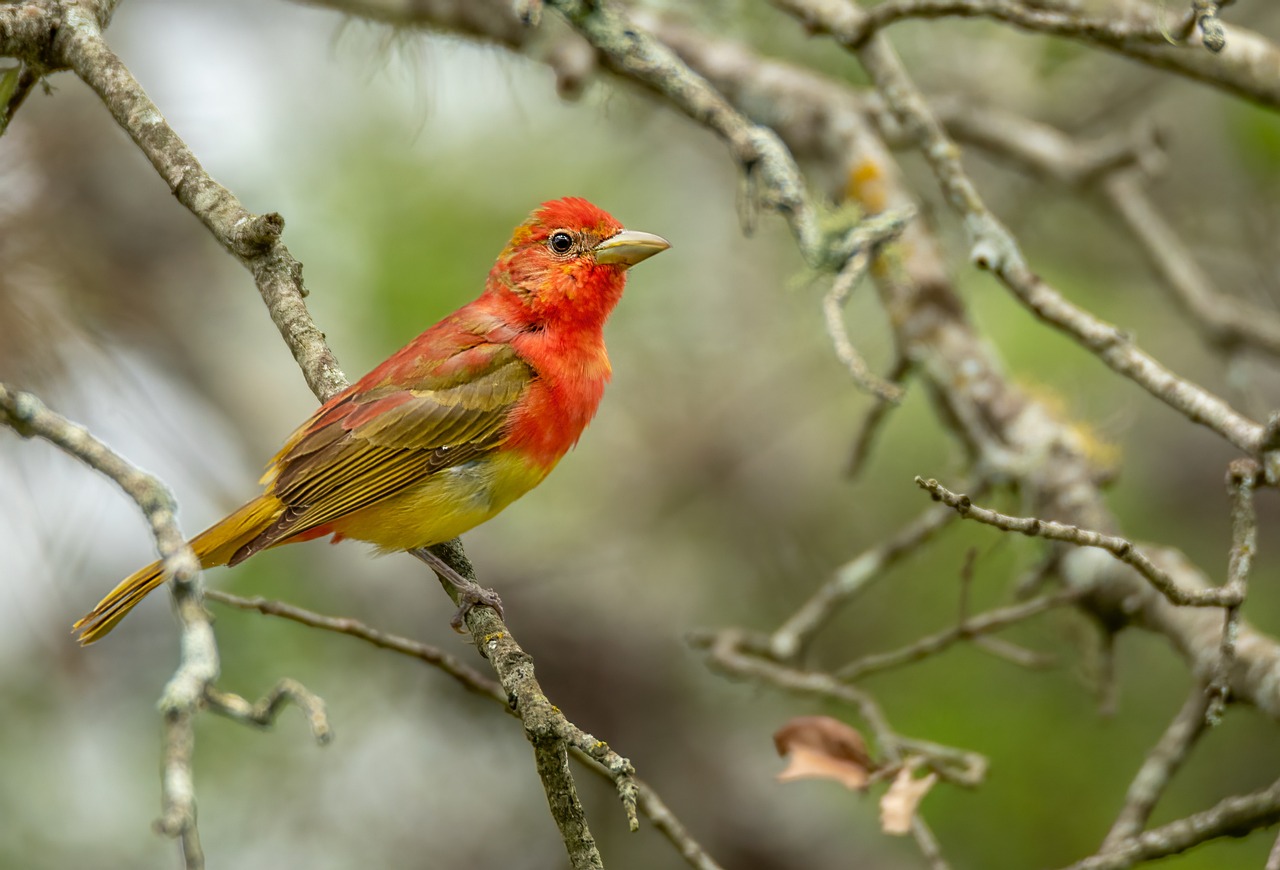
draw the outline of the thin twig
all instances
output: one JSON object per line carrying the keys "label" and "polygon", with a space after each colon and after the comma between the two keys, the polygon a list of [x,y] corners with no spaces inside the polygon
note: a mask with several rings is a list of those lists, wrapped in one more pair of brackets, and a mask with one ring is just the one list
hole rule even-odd
{"label": "thin twig", "polygon": [[888,214],[870,219],[853,230],[856,248],[836,277],[823,301],[823,311],[826,328],[838,358],[846,366],[856,385],[884,402],[897,404],[902,398],[902,388],[871,373],[865,360],[853,345],[844,322],[843,309],[856,286],[865,275],[879,246],[899,235],[910,218],[910,214]]}
{"label": "thin twig", "polygon": [[326,616],[285,602],[258,597],[246,598],[211,588],[205,592],[205,598],[238,609],[279,617],[308,626],[355,637],[378,647],[419,659],[447,673],[469,691],[491,697],[503,704],[507,704],[507,696],[499,684],[442,650],[410,639],[387,633],[351,618]]}
{"label": "thin twig", "polygon": [[1058,658],[1052,654],[1035,651],[1001,638],[987,635],[980,635],[970,640],[973,647],[994,657],[1029,670],[1043,670],[1057,666]]}
{"label": "thin twig", "polygon": [[841,605],[859,594],[903,557],[915,552],[935,534],[955,518],[955,512],[935,507],[926,511],[888,540],[868,550],[836,569],[831,579],[814,592],[812,596],[773,632],[768,645],[772,655],[779,660],[793,660]]}
{"label": "thin twig", "polygon": [[[507,713],[518,718],[520,714],[501,684],[468,667],[452,656],[426,644],[376,629],[352,618],[328,616],[283,602],[259,598],[246,598],[211,589],[207,594],[208,598],[238,609],[286,619],[311,627],[356,638],[379,648],[422,661],[446,673],[466,689],[500,704]],[[634,776],[634,771],[629,762],[600,741],[567,722],[565,737],[571,753],[595,773],[613,781],[630,818],[635,811],[628,804],[638,807],[672,844],[686,861],[697,870],[720,870],[719,866],[696,841],[650,787]]]}
{"label": "thin twig", "polygon": [[956,510],[961,516],[1007,531],[1105,550],[1119,560],[1133,567],[1174,605],[1202,607],[1237,607],[1242,597],[1237,589],[1223,587],[1192,591],[1182,588],[1168,573],[1157,566],[1147,555],[1126,539],[1034,517],[1013,517],[973,504],[968,496],[950,491],[935,480],[916,476],[915,484],[930,493],[933,498]]}
{"label": "thin twig", "polygon": [[283,678],[265,695],[256,702],[250,702],[238,695],[209,687],[206,691],[204,699],[209,709],[225,717],[244,724],[269,729],[285,707],[291,704],[299,709],[307,719],[316,740],[322,746],[332,741],[333,733],[328,721],[326,706],[321,698],[293,679]]}
{"label": "thin twig", "polygon": [[[866,691],[837,679],[828,673],[785,666],[759,656],[738,630],[726,629],[714,633],[690,635],[690,644],[707,650],[709,666],[727,676],[750,680],[796,694],[836,701],[853,707],[869,726],[882,755],[889,764],[900,764],[906,753],[902,738],[892,728],[877,701]],[[950,748],[943,752],[925,751],[921,748],[933,744],[915,740],[910,750],[921,755],[927,765],[945,779],[971,787],[979,782],[986,769],[985,761],[976,753]]]}
{"label": "thin twig", "polygon": [[1249,577],[1257,545],[1257,523],[1253,495],[1262,472],[1257,463],[1249,459],[1236,459],[1230,465],[1225,479],[1231,503],[1232,543],[1229,558],[1227,582],[1223,588],[1237,595],[1237,602],[1227,608],[1224,621],[1219,662],[1213,679],[1208,688],[1210,699],[1207,715],[1210,724],[1216,724],[1220,719],[1230,694],[1230,673],[1235,661],[1236,648],[1240,627],[1240,609],[1247,595]]}
{"label": "thin twig", "polygon": [[1129,787],[1123,807],[1098,852],[1104,854],[1117,848],[1121,843],[1138,835],[1144,828],[1156,804],[1206,728],[1207,695],[1202,685],[1197,684],[1192,689],[1186,701],[1147,756]]}
{"label": "thin twig", "polygon": [[1210,809],[1178,820],[1121,841],[1110,851],[1090,857],[1071,865],[1064,870],[1125,870],[1138,864],[1177,854],[1219,837],[1237,837],[1277,823],[1280,819],[1280,780],[1265,789],[1224,799]]}
{"label": "thin twig", "polygon": [[44,438],[115,482],[139,506],[148,521],[166,572],[173,578],[172,590],[182,625],[180,665],[165,688],[160,704],[164,725],[164,739],[162,783],[163,811],[156,828],[180,841],[186,870],[199,870],[205,865],[196,820],[192,760],[195,740],[194,723],[205,694],[219,675],[219,656],[211,625],[202,605],[199,562],[178,525],[172,495],[160,481],[133,466],[80,426],[49,410],[35,396],[0,383],[0,419],[21,436]]}
{"label": "thin twig", "polygon": [[898,650],[864,656],[838,669],[834,674],[839,679],[852,682],[870,674],[917,662],[936,654],[961,641],[975,639],[1059,607],[1076,602],[1085,592],[1080,589],[1069,589],[965,618],[957,625],[919,640]]}

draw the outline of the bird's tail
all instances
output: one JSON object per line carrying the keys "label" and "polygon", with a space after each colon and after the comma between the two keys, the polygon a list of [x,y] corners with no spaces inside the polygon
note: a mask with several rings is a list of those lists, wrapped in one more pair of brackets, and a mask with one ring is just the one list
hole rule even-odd
{"label": "bird's tail", "polygon": [[[189,543],[203,568],[225,565],[239,548],[257,536],[278,517],[283,507],[279,500],[269,495],[263,495],[248,503],[194,538]],[[102,638],[136,605],[151,591],[169,579],[161,561],[156,561],[127,577],[87,614],[74,624],[73,630],[80,632],[79,640],[82,645],[88,645]]]}

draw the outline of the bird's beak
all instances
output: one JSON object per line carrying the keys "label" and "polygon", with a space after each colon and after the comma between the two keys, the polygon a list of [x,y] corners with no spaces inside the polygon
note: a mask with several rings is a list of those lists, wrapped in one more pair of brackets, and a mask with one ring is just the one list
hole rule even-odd
{"label": "bird's beak", "polygon": [[670,247],[670,243],[657,235],[637,231],[623,230],[594,246],[595,261],[599,264],[613,264],[630,267]]}

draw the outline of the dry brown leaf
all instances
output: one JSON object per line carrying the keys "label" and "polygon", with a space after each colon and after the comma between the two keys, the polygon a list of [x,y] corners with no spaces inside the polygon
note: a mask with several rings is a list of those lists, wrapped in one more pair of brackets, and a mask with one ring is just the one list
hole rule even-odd
{"label": "dry brown leaf", "polygon": [[937,781],[937,774],[932,772],[921,778],[915,778],[914,773],[917,763],[909,762],[899,772],[880,801],[880,818],[882,829],[885,833],[893,835],[904,835],[909,832],[919,803]]}
{"label": "dry brown leaf", "polygon": [[793,718],[774,734],[774,741],[778,754],[789,758],[788,767],[777,776],[779,781],[817,778],[834,780],[851,789],[863,790],[867,785],[871,774],[877,769],[859,732],[845,723],[828,716],[809,716]]}

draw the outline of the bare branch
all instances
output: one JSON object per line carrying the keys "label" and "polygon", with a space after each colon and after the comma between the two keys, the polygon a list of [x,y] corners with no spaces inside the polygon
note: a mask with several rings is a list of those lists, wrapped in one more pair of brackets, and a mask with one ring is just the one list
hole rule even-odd
{"label": "bare branch", "polygon": [[[917,662],[943,651],[958,642],[968,640],[990,639],[982,636],[1031,618],[1049,610],[1076,602],[1085,592],[1079,589],[1068,589],[1017,604],[966,617],[957,625],[894,651],[869,655],[849,663],[835,672],[837,678],[851,682],[869,674]],[[1025,655],[1014,654],[1014,658],[1021,663],[1027,662],[1024,649],[1019,651]],[[997,655],[1006,655],[1007,649],[1001,648]],[[1030,659],[1038,664],[1039,659]]]}
{"label": "bare branch", "polygon": [[292,704],[300,709],[307,719],[316,740],[322,746],[332,741],[333,735],[323,700],[295,680],[284,678],[264,696],[256,702],[250,702],[238,695],[210,688],[206,691],[204,699],[211,710],[240,723],[266,729],[273,726],[276,719],[287,705]]}
{"label": "bare branch", "polygon": [[[451,676],[464,688],[499,703],[507,713],[520,718],[519,699],[508,696],[502,685],[470,668],[449,654],[414,640],[387,633],[350,618],[328,616],[283,602],[258,598],[246,598],[211,589],[206,597],[235,608],[283,618],[311,627],[357,638],[380,648],[423,661]],[[691,836],[677,818],[650,787],[636,778],[631,763],[613,751],[608,745],[564,720],[562,735],[571,753],[597,774],[610,779],[618,790],[633,829],[635,808],[639,808],[673,845],[689,865],[700,870],[719,870],[719,866]]]}
{"label": "bare branch", "polygon": [[1255,830],[1273,825],[1280,820],[1280,780],[1266,789],[1248,794],[1226,798],[1208,810],[1173,822],[1122,841],[1107,853],[1093,856],[1071,865],[1064,870],[1123,870],[1141,863],[1177,854],[1219,837],[1238,837]]}
{"label": "bare branch", "polygon": [[256,216],[247,211],[235,196],[211,178],[187,146],[166,121],[134,77],[104,41],[97,22],[77,6],[68,6],[55,43],[54,50],[101,99],[117,122],[143,152],[180,202],[201,220],[223,247],[251,271],[272,318],[315,394],[324,401],[348,385],[336,361],[305,307],[301,267],[280,240],[285,221],[276,213]]}
{"label": "bare branch", "polygon": [[837,276],[823,302],[824,321],[838,358],[843,362],[858,386],[884,402],[897,403],[901,399],[902,391],[899,387],[874,375],[852,343],[844,323],[843,309],[854,289],[867,271],[878,246],[900,235],[911,215],[910,213],[892,213],[870,220],[854,229],[851,240],[856,245],[855,250]]}
{"label": "bare branch", "polygon": [[1231,504],[1232,540],[1225,589],[1236,594],[1237,603],[1227,608],[1222,635],[1220,659],[1216,672],[1208,690],[1211,698],[1207,714],[1210,724],[1217,724],[1230,694],[1230,672],[1235,661],[1236,647],[1240,630],[1240,609],[1247,595],[1249,578],[1257,545],[1257,523],[1253,497],[1255,486],[1261,481],[1262,471],[1255,461],[1238,458],[1230,464],[1226,479],[1226,483]]}
{"label": "bare branch", "polygon": [[1207,726],[1205,715],[1209,700],[1202,685],[1196,684],[1192,689],[1185,703],[1147,756],[1129,787],[1123,807],[1099,850],[1104,855],[1141,832],[1160,798]]}
{"label": "bare branch", "polygon": [[[1163,158],[1153,134],[1146,128],[1085,142],[1075,140],[1051,126],[998,109],[951,103],[938,112],[947,130],[958,139],[1012,161],[1030,173],[1072,187],[1097,186],[1106,201],[1136,239],[1149,263],[1187,315],[1189,321],[1211,344],[1227,351],[1247,346],[1280,357],[1280,317],[1275,312],[1220,292],[1144,189],[1143,180]],[[893,128],[885,133],[901,136],[901,131]]]}
{"label": "bare branch", "polygon": [[[35,396],[0,384],[0,420],[25,437],[40,436],[116,482],[143,512],[149,522],[166,572],[173,578],[172,591],[182,625],[180,665],[164,689],[159,705],[164,723],[162,790],[163,812],[155,827],[160,831],[180,840],[187,870],[199,870],[205,864],[196,821],[193,757],[195,743],[194,720],[206,702],[218,706],[217,698],[235,698],[212,689],[220,672],[219,653],[208,616],[203,607],[200,565],[177,524],[172,496],[160,481],[134,467],[83,428],[47,409]],[[291,680],[288,684],[306,695],[308,707],[323,721],[323,704]]]}
{"label": "bare branch", "polygon": [[901,558],[915,551],[954,518],[954,512],[932,507],[887,541],[866,551],[837,569],[831,579],[820,587],[798,610],[773,632],[768,645],[771,655],[780,660],[790,660],[797,656],[826,621],[830,619],[841,605],[859,594]]}
{"label": "bare branch", "polygon": [[[837,38],[854,49],[870,42],[881,28],[902,20],[946,17],[993,18],[1030,31],[1081,41],[1198,81],[1273,108],[1280,107],[1280,83],[1272,72],[1280,66],[1280,49],[1261,34],[1219,22],[1214,5],[1206,0],[1193,0],[1193,10],[1180,21],[1166,27],[1161,19],[1168,14],[1159,4],[1127,3],[1122,18],[1092,17],[1058,3],[1018,2],[1014,0],[890,0],[865,10],[840,4],[774,0],[775,4],[808,18],[803,19],[811,26],[825,26],[824,22],[839,23]],[[1189,51],[1184,44],[1170,44],[1170,39],[1186,40],[1197,25],[1203,32],[1203,44],[1210,51]],[[1229,53],[1220,51],[1227,43],[1233,47]]]}
{"label": "bare branch", "polygon": [[1246,453],[1257,456],[1263,449],[1264,427],[1231,408],[1223,399],[1176,375],[1136,347],[1129,335],[1074,305],[1030,270],[1011,232],[993,215],[961,165],[959,151],[910,78],[895,52],[881,35],[867,39],[853,38],[855,25],[866,14],[856,3],[837,0],[817,4],[808,0],[773,0],[810,27],[831,34],[853,50],[903,128],[914,139],[937,179],[949,203],[963,221],[970,243],[970,258],[978,267],[992,272],[1030,312],[1074,339],[1118,373],[1130,379],[1192,421],[1207,426]]}
{"label": "bare branch", "polygon": [[1126,539],[1034,517],[1013,517],[973,504],[968,496],[950,491],[934,480],[917,476],[914,481],[935,499],[953,508],[962,516],[1004,530],[1082,546],[1101,548],[1138,571],[1174,605],[1202,607],[1237,607],[1242,600],[1238,589],[1218,588],[1192,591],[1181,588],[1174,579],[1131,542]]}
{"label": "bare branch", "polygon": [[205,598],[238,609],[279,617],[308,626],[355,637],[378,647],[422,660],[451,676],[466,689],[506,704],[507,696],[499,684],[442,650],[413,640],[384,632],[349,617],[330,617],[284,602],[257,597],[247,598],[212,589],[205,592]]}

